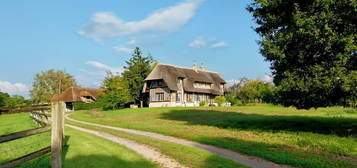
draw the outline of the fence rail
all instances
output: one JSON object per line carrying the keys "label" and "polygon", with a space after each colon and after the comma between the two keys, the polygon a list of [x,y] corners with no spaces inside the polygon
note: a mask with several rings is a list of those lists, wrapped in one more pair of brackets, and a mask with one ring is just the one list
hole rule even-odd
{"label": "fence rail", "polygon": [[35,152],[33,152],[24,156],[11,160],[5,163],[1,164],[0,165],[1,168],[9,168],[14,167],[20,164],[25,162],[36,158],[51,152],[51,146],[49,146]]}
{"label": "fence rail", "polygon": [[44,105],[40,105],[24,106],[19,107],[5,108],[0,108],[0,115],[3,114],[10,114],[15,113],[28,112],[42,110],[49,110],[51,107],[51,105],[45,104]]}
{"label": "fence rail", "polygon": [[6,142],[14,140],[21,138],[27,137],[32,135],[39,134],[45,132],[49,132],[51,129],[51,127],[42,127],[44,128],[29,129],[31,130],[22,131],[0,136],[0,143]]}
{"label": "fence rail", "polygon": [[51,146],[46,147],[39,150],[31,153],[6,162],[4,163],[0,163],[0,167],[3,168],[13,167],[25,162],[49,153],[51,153],[51,160],[52,168],[62,168],[62,160],[61,155],[63,142],[64,132],[64,112],[65,104],[62,102],[56,102],[52,104],[52,123],[51,127],[45,127],[49,123],[48,119],[50,114],[43,110],[39,111],[32,111],[30,114],[31,118],[40,125],[43,127],[39,128],[22,131],[0,136],[0,143],[3,143],[30,136],[46,132],[51,132]]}

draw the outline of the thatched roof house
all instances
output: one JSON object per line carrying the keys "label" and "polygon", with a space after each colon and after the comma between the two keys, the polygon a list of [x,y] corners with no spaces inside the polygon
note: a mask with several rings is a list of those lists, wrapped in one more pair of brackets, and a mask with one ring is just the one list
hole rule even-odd
{"label": "thatched roof house", "polygon": [[51,100],[52,102],[56,102],[61,101],[65,102],[66,104],[67,109],[72,109],[73,107],[73,103],[76,102],[83,102],[88,103],[95,102],[97,98],[97,97],[100,93],[104,93],[104,90],[102,89],[89,88],[71,87],[61,94],[55,94]]}
{"label": "thatched roof house", "polygon": [[199,70],[195,65],[193,68],[182,67],[171,65],[159,63],[148,76],[145,80],[146,80],[143,90],[144,93],[149,93],[150,97],[150,107],[167,106],[196,106],[200,101],[205,101],[211,104],[215,96],[224,94],[226,90],[226,83],[217,72],[206,71],[202,66]]}

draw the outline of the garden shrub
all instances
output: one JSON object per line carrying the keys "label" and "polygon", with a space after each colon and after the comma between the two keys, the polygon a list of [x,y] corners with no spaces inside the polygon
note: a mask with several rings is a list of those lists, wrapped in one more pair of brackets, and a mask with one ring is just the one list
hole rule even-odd
{"label": "garden shrub", "polygon": [[201,106],[206,106],[207,105],[207,101],[201,101],[199,104],[199,106],[203,107]]}
{"label": "garden shrub", "polygon": [[214,100],[218,105],[218,106],[222,106],[225,102],[226,104],[226,98],[223,96],[216,96]]}

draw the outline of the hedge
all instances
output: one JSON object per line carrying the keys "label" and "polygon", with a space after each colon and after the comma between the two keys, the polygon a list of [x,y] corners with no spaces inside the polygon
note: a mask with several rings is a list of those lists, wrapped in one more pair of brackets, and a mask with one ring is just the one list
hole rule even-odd
{"label": "hedge", "polygon": [[92,103],[88,103],[78,102],[76,103],[74,103],[74,110],[87,110],[100,108],[102,109],[104,105],[103,103],[96,102]]}

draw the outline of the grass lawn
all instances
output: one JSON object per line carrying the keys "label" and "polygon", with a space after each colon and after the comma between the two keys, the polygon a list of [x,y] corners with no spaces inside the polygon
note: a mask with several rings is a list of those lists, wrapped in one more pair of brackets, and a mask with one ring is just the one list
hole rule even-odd
{"label": "grass lawn", "polygon": [[[50,145],[50,132],[45,132],[47,133],[43,133],[15,140],[3,143],[0,143],[0,163],[8,161],[25,155],[36,151]],[[36,123],[30,118],[29,113],[17,113],[15,114],[8,114],[0,115],[0,135],[4,135],[20,131],[36,128],[38,127]]]}
{"label": "grass lawn", "polygon": [[[64,167],[78,168],[101,167],[112,167],[135,168],[139,167],[148,168],[157,168],[158,166],[146,160],[141,156],[130,150],[118,144],[98,137],[90,134],[80,132],[69,128],[65,128],[65,133],[68,145],[64,149]],[[43,133],[3,143],[0,143],[0,163],[5,162],[20,157],[48,146],[50,145],[50,132]],[[34,128],[38,128],[34,121],[30,118],[28,113],[18,113],[16,114],[12,114],[0,115],[0,135],[2,135]],[[27,168],[31,167],[35,168],[39,167],[44,168],[46,167],[51,168],[50,155],[48,154],[41,157],[23,164],[17,167],[22,167]]]}
{"label": "grass lawn", "polygon": [[213,154],[205,151],[182,145],[174,143],[164,141],[140,135],[131,134],[120,131],[113,130],[99,127],[91,126],[69,121],[66,121],[66,123],[90,129],[97,130],[109,133],[114,135],[120,137],[132,140],[142,144],[145,144],[160,150],[160,152],[174,159],[178,162],[188,167],[197,168],[234,168],[247,167],[232,161]]}
{"label": "grass lawn", "polygon": [[[97,168],[101,167],[112,168],[155,168],[160,167],[146,160],[140,155],[129,149],[125,147],[105,139],[86,133],[81,132],[70,128],[65,127],[65,134],[68,141],[63,153],[65,160],[64,158],[63,168]],[[40,158],[24,163],[18,167],[31,168],[35,168],[40,167],[42,168],[51,167],[50,162],[50,155],[46,155]]]}
{"label": "grass lawn", "polygon": [[96,111],[77,111],[70,116],[75,119],[108,125],[156,132],[168,135],[184,138],[202,143],[211,144],[243,153],[264,158],[277,163],[287,164],[299,167],[357,167],[357,110],[355,109],[338,107],[314,109],[310,110],[297,110],[294,108],[287,108],[269,105],[260,105],[258,106],[222,107],[190,108],[160,108],[126,109],[100,112]]}
{"label": "grass lawn", "polygon": [[15,132],[22,131],[30,129],[37,128],[38,127],[36,123],[32,121],[32,120],[29,115],[29,113],[17,113],[15,114],[6,114],[0,115],[0,135],[3,135]]}

